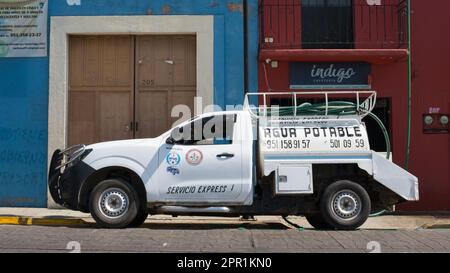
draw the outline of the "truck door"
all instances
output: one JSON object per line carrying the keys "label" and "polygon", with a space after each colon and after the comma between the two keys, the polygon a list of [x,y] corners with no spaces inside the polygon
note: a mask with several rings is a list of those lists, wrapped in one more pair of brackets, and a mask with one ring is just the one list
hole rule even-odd
{"label": "truck door", "polygon": [[159,151],[159,160],[160,164],[157,171],[157,180],[161,201],[179,203],[224,204],[239,203],[238,199],[242,191],[242,143],[235,139],[240,137],[240,124],[237,120],[237,114],[221,114],[219,115],[202,116],[193,120],[186,125],[173,129],[170,137],[165,140]]}

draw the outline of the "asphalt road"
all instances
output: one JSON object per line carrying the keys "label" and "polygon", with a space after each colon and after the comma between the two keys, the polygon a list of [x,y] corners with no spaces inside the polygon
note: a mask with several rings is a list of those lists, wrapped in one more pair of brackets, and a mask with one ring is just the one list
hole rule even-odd
{"label": "asphalt road", "polygon": [[89,227],[54,227],[32,226],[0,226],[0,252],[69,252],[73,251],[90,252],[223,252],[227,253],[290,252],[378,252],[450,252],[450,230],[376,230],[342,231],[318,231],[311,229],[296,229],[282,223],[273,223],[267,224],[257,222],[244,224],[198,223],[173,224],[169,223],[151,223],[139,228],[119,230],[108,230]]}

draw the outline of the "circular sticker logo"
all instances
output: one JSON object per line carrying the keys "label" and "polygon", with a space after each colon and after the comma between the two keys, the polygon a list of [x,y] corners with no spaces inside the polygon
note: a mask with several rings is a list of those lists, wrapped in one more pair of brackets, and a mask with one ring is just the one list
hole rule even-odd
{"label": "circular sticker logo", "polygon": [[188,151],[186,155],[186,160],[189,164],[194,166],[198,165],[202,162],[203,158],[203,156],[202,152],[196,149],[191,149],[193,150]]}
{"label": "circular sticker logo", "polygon": [[167,154],[166,158],[166,162],[171,166],[175,166],[179,165],[181,161],[181,157],[178,153],[172,152],[171,152]]}

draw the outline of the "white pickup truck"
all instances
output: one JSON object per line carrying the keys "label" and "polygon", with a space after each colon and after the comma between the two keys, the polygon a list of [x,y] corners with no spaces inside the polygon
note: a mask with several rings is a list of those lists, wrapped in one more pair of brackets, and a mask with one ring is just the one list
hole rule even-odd
{"label": "white pickup truck", "polygon": [[[376,92],[371,91],[341,92],[291,93],[290,107],[276,107],[269,102],[271,96],[286,96],[286,93],[256,93],[247,95],[243,110],[207,113],[188,120],[156,138],[108,142],[90,145],[78,145],[62,151],[55,151],[49,169],[49,190],[55,202],[67,208],[84,212],[90,212],[100,227],[119,228],[137,226],[143,223],[149,214],[228,216],[281,215],[304,215],[312,226],[318,229],[352,230],[361,226],[372,212],[390,208],[397,203],[418,200],[418,179],[393,163],[384,156],[370,150],[367,132],[362,119],[372,111],[376,100]],[[355,102],[332,102],[332,96],[350,95]],[[303,102],[306,96],[322,97],[323,103],[316,105]],[[256,101],[260,106],[251,106],[250,101]]]}

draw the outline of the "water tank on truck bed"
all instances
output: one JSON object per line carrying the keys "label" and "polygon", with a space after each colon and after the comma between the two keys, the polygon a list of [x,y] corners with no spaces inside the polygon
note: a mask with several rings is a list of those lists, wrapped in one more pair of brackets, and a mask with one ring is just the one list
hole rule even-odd
{"label": "water tank on truck bed", "polygon": [[[258,162],[261,175],[268,176],[275,172],[275,194],[304,194],[313,193],[313,165],[332,165],[355,164],[375,180],[396,194],[404,200],[413,201],[419,199],[418,186],[418,179],[414,176],[391,162],[390,158],[391,154],[389,137],[386,129],[383,124],[372,112],[376,103],[377,93],[373,91],[333,91],[331,92],[281,92],[251,93],[246,96],[245,107],[257,121],[259,157]],[[363,121],[366,116],[373,118],[380,126],[385,136],[387,151],[382,154],[372,151],[369,142],[369,136]],[[287,106],[273,105],[273,101],[280,101],[280,97],[289,102]],[[290,171],[294,167],[298,171]]]}

